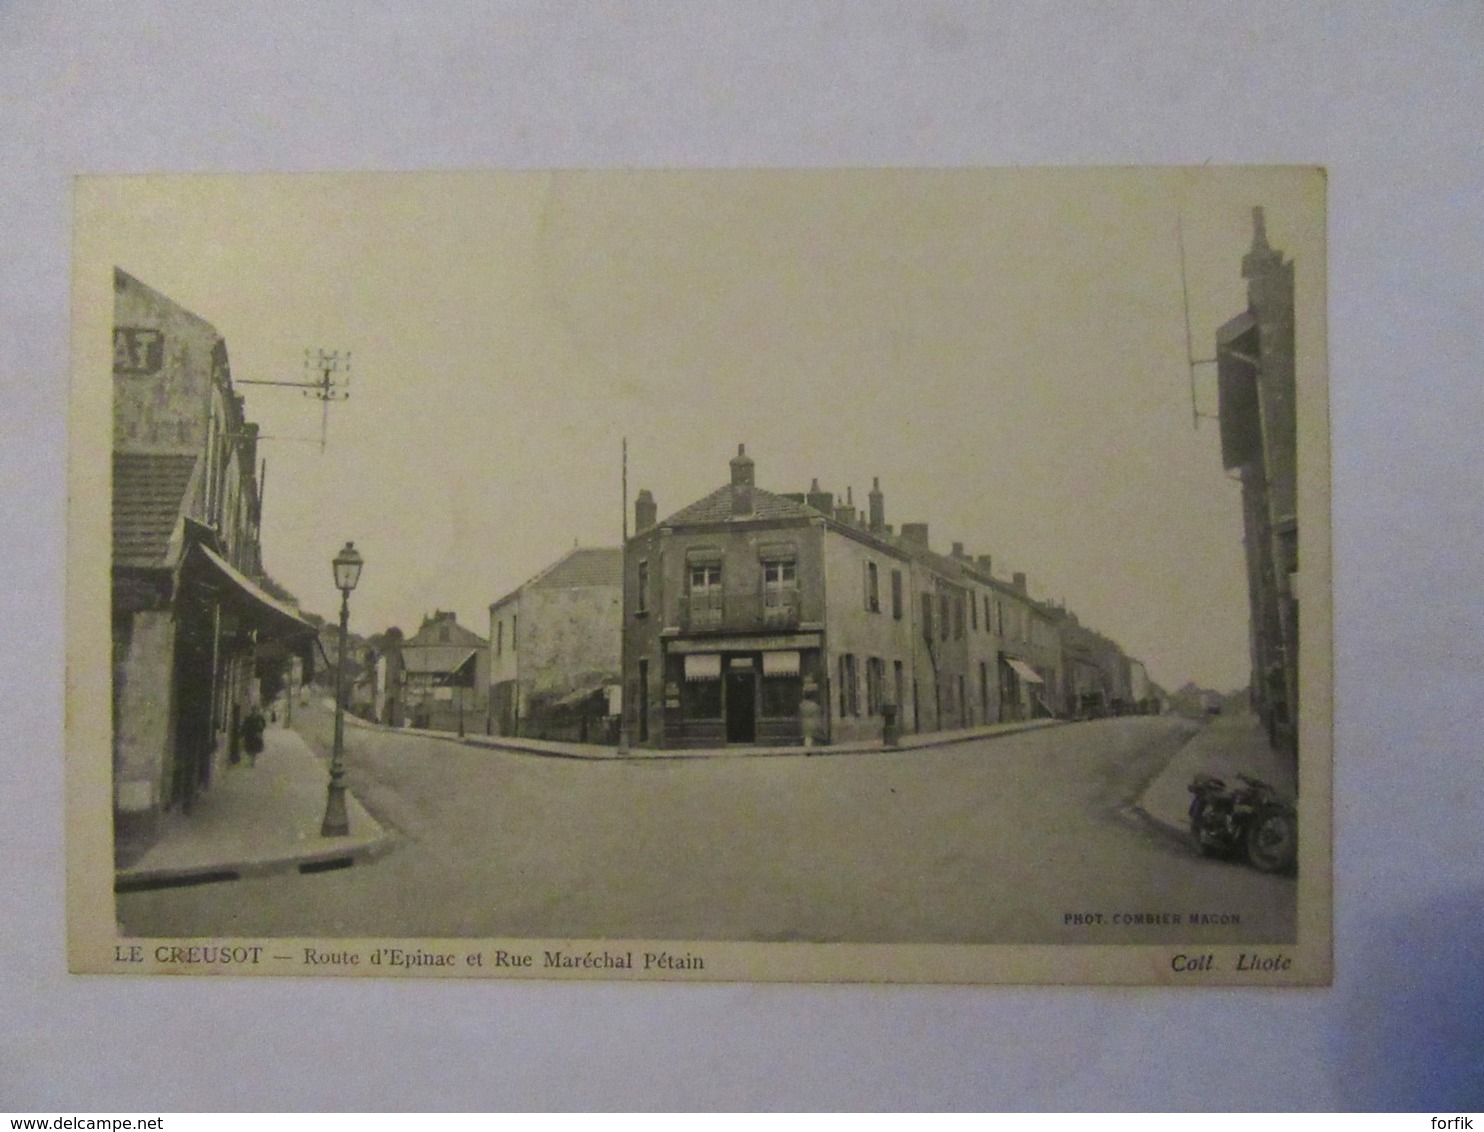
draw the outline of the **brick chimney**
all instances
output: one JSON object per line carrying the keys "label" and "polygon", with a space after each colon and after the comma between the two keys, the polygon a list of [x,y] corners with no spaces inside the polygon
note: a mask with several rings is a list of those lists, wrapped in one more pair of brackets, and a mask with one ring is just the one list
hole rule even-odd
{"label": "brick chimney", "polygon": [[951,557],[955,559],[962,560],[967,558],[965,551],[964,543],[960,541],[956,541],[952,543]]}
{"label": "brick chimney", "polygon": [[978,569],[986,576],[992,576],[992,556],[987,554],[981,554],[976,557],[976,564]]}
{"label": "brick chimney", "polygon": [[884,506],[884,496],[880,489],[879,477],[873,477],[873,487],[868,496],[869,520],[869,531],[879,534],[885,533]]}
{"label": "brick chimney", "polygon": [[1023,572],[1014,572],[1012,582],[1014,588],[1022,593],[1027,593],[1027,575]]}
{"label": "brick chimney", "polygon": [[904,542],[925,550],[929,548],[929,525],[925,523],[902,523],[901,528],[901,537]]}
{"label": "brick chimney", "polygon": [[657,521],[657,506],[651,491],[646,488],[639,491],[634,504],[635,512],[635,534],[641,534],[654,527]]}
{"label": "brick chimney", "polygon": [[731,477],[731,512],[734,518],[751,516],[754,511],[755,464],[753,460],[745,454],[745,444],[738,444],[738,455],[730,461]]}
{"label": "brick chimney", "polygon": [[856,525],[856,510],[853,504],[853,488],[848,486],[846,499],[845,503],[836,507],[834,515],[837,521],[843,524],[852,526]]}
{"label": "brick chimney", "polygon": [[815,477],[805,498],[807,505],[827,515],[833,515],[834,506],[833,499],[833,493],[820,490],[819,480]]}

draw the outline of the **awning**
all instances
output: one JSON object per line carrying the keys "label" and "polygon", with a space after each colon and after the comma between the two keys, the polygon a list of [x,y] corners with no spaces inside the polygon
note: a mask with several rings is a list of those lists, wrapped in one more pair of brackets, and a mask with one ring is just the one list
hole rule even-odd
{"label": "awning", "polygon": [[222,601],[231,606],[266,639],[289,640],[303,638],[317,638],[317,629],[302,618],[293,606],[274,597],[204,544],[196,543],[193,548],[202,555],[207,566],[224,585]]}
{"label": "awning", "polygon": [[721,656],[717,653],[689,654],[685,656],[685,680],[692,681],[719,679],[721,674]]}
{"label": "awning", "polygon": [[604,685],[600,683],[594,683],[577,689],[556,700],[552,707],[559,708],[566,708],[575,706],[592,697],[603,689]]}
{"label": "awning", "polygon": [[798,676],[800,672],[800,652],[792,650],[763,652],[762,657],[762,670],[764,676]]}
{"label": "awning", "polygon": [[470,650],[467,655],[440,683],[446,686],[474,687],[476,678],[478,650]]}
{"label": "awning", "polygon": [[1006,657],[1006,662],[1020,677],[1028,683],[1044,683],[1042,677],[1031,667],[1018,659]]}

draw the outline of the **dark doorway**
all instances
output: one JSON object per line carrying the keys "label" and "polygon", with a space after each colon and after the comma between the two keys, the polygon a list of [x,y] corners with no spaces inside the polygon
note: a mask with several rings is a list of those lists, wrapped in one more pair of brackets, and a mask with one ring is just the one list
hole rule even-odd
{"label": "dark doorway", "polygon": [[726,735],[728,743],[751,743],[755,741],[756,731],[755,678],[753,670],[729,671],[726,678]]}

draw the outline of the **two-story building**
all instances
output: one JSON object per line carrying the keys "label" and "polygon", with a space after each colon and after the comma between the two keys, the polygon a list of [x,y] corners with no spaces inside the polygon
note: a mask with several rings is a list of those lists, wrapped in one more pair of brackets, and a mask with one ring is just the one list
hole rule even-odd
{"label": "two-story building", "polygon": [[490,708],[492,733],[583,742],[616,742],[621,661],[623,551],[620,547],[576,548],[490,606]]}
{"label": "two-story building", "polygon": [[186,814],[223,765],[239,758],[239,722],[260,698],[259,665],[284,666],[289,651],[299,652],[305,674],[311,665],[314,630],[291,604],[266,589],[260,547],[261,470],[257,465],[257,426],[245,420],[242,399],[233,388],[225,341],[209,323],[120,270],[115,270],[112,601],[115,852],[120,865],[135,862],[158,838],[167,813]]}

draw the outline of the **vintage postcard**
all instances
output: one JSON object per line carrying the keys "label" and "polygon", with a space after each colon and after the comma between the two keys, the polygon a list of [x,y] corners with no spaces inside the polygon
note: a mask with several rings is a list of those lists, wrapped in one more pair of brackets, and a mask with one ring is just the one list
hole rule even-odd
{"label": "vintage postcard", "polygon": [[76,181],[69,527],[67,721],[69,961],[76,973],[1316,986],[1331,978],[1331,600],[1324,172],[1296,167],[669,171],[86,177]]}

